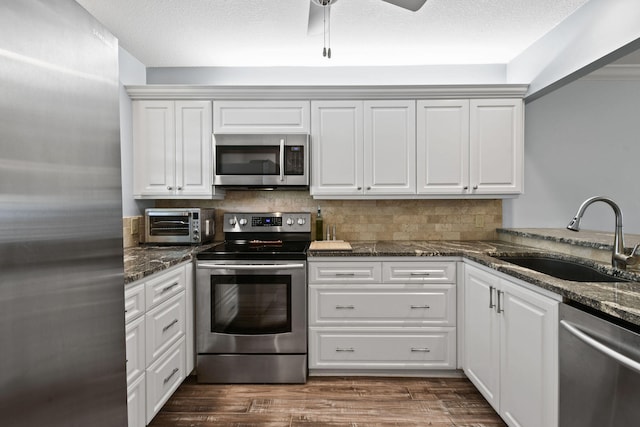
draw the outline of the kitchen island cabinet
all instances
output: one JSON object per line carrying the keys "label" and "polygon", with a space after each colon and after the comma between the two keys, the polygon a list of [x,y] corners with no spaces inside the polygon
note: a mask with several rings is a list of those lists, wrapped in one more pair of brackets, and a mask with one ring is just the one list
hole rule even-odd
{"label": "kitchen island cabinet", "polygon": [[380,261],[370,258],[355,260],[309,262],[309,374],[324,375],[347,372],[356,373],[381,374],[401,371],[405,374],[422,372],[426,370],[453,370],[456,366],[456,275],[455,262],[418,260]]}

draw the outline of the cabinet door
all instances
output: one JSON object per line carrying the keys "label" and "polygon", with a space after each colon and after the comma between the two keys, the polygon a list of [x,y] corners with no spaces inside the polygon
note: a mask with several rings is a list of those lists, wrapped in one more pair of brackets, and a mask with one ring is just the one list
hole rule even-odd
{"label": "cabinet door", "polygon": [[500,301],[501,315],[501,352],[500,356],[501,364],[500,414],[511,426],[544,427],[557,426],[557,390],[558,386],[557,343],[558,302],[542,296],[521,287],[502,280],[502,288]]}
{"label": "cabinet door", "polygon": [[364,176],[365,194],[414,194],[416,166],[415,158],[416,142],[415,117],[415,101],[365,101],[364,106]]}
{"label": "cabinet door", "polygon": [[309,101],[214,101],[214,129],[216,133],[303,133],[308,134],[310,129],[309,122]]}
{"label": "cabinet door", "polygon": [[417,192],[425,194],[466,194],[469,189],[469,100],[424,100],[417,103]]}
{"label": "cabinet door", "polygon": [[134,184],[134,196],[138,197],[145,196],[164,196],[173,194],[175,185],[175,103],[171,101],[152,100],[154,101],[133,101]]}
{"label": "cabinet door", "polygon": [[315,101],[311,103],[312,115],[311,137],[313,170],[310,191],[312,195],[359,195],[363,194],[363,101]]}
{"label": "cabinet door", "polygon": [[464,297],[464,371],[467,376],[492,406],[498,411],[500,391],[499,384],[500,351],[498,318],[494,308],[496,289],[500,283],[499,279],[488,273],[471,266],[465,264]]}
{"label": "cabinet door", "polygon": [[488,100],[471,100],[470,109],[470,182],[472,192],[476,194],[516,194],[522,192],[523,156],[523,110],[522,99],[490,99]]}
{"label": "cabinet door", "polygon": [[176,195],[191,198],[195,196],[212,196],[212,156],[211,152],[212,142],[212,114],[210,101],[177,101],[175,105],[176,125],[176,178],[175,185]]}

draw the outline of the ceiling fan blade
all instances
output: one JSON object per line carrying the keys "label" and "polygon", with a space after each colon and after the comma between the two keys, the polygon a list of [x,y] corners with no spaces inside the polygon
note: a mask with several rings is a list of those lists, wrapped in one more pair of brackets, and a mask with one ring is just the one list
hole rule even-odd
{"label": "ceiling fan blade", "polygon": [[308,31],[308,35],[312,36],[315,35],[322,34],[324,29],[324,7],[319,5],[315,3],[311,0],[309,0],[309,8]]}
{"label": "ceiling fan blade", "polygon": [[382,0],[388,3],[401,7],[408,10],[414,11],[414,12],[418,10],[425,4],[427,0]]}

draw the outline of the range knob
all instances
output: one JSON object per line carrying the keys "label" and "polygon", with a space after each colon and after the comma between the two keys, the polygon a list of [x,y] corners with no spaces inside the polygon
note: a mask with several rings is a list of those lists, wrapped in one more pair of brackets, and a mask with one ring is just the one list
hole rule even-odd
{"label": "range knob", "polygon": [[292,226],[294,223],[294,219],[292,218],[287,218],[286,223],[287,225]]}
{"label": "range knob", "polygon": [[240,226],[243,226],[247,224],[248,222],[249,221],[245,218],[241,218],[239,221]]}
{"label": "range knob", "polygon": [[305,224],[306,222],[304,218],[298,218],[297,222],[299,226],[300,224],[301,226]]}
{"label": "range knob", "polygon": [[235,217],[229,219],[229,225],[234,226],[236,225],[237,221]]}

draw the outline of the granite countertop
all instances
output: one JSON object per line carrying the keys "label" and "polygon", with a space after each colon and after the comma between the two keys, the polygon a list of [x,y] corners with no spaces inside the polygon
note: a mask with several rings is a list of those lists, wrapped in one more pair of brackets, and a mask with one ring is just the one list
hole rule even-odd
{"label": "granite countertop", "polygon": [[125,273],[124,278],[125,285],[159,272],[184,262],[192,260],[197,252],[212,246],[216,243],[207,245],[197,246],[141,246],[124,249],[124,267]]}
{"label": "granite countertop", "polygon": [[[503,241],[356,241],[351,243],[353,251],[308,251],[309,260],[321,257],[412,257],[464,257],[513,277],[560,295],[564,298],[579,303],[615,317],[640,326],[640,273],[616,270],[605,264],[555,252]],[[218,243],[201,246],[143,246],[125,249],[125,285],[181,263],[192,260],[198,252]],[[544,254],[555,259],[578,260],[591,266],[600,271],[627,279],[633,282],[576,282],[563,280],[500,260],[493,257],[504,255],[538,255]]]}
{"label": "granite countertop", "polygon": [[[616,270],[605,264],[555,252],[503,241],[388,241],[362,242],[351,242],[352,251],[309,251],[309,260],[320,257],[403,256],[442,256],[463,257],[560,295],[565,298],[595,309],[599,311],[640,326],[640,273]],[[602,272],[615,275],[634,282],[578,282],[563,280],[500,260],[493,257],[507,255],[538,255],[543,254],[552,258],[572,261],[577,260]]]}

